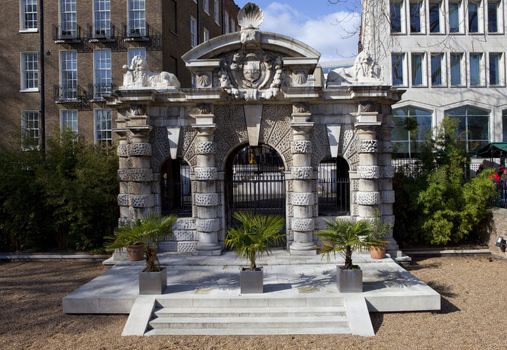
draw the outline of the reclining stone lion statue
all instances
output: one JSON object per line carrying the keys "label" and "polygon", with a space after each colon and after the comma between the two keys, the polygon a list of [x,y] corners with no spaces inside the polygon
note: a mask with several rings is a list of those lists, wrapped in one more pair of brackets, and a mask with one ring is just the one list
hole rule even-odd
{"label": "reclining stone lion statue", "polygon": [[167,72],[150,72],[146,59],[137,55],[133,57],[130,65],[124,65],[123,69],[127,71],[124,74],[122,88],[126,89],[133,88],[147,88],[162,89],[179,88],[180,84],[177,78],[174,74]]}

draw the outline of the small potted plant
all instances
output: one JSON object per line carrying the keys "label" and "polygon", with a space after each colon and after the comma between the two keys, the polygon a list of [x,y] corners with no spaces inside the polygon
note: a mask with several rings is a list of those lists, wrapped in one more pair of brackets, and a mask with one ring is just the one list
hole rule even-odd
{"label": "small potted plant", "polygon": [[257,215],[246,212],[236,212],[233,216],[239,223],[238,227],[233,227],[228,230],[228,234],[225,240],[225,245],[233,249],[238,256],[248,259],[249,263],[249,268],[242,268],[240,275],[240,286],[241,294],[254,293],[263,293],[263,269],[256,266],[256,256],[264,254],[270,254],[272,244],[280,242],[283,238],[282,230],[284,226],[284,221],[282,217],[278,216]]}
{"label": "small potted plant", "polygon": [[116,249],[126,247],[133,242],[140,242],[145,249],[146,260],[145,268],[139,274],[139,294],[162,294],[167,284],[167,273],[166,269],[160,266],[157,254],[157,248],[160,238],[172,235],[172,228],[176,220],[176,216],[150,216],[146,218],[137,221],[131,225],[124,226],[118,229],[113,241],[106,247],[109,249]]}
{"label": "small potted plant", "polygon": [[358,265],[354,265],[352,259],[352,255],[354,251],[366,248],[366,249],[373,245],[377,245],[381,242],[371,239],[372,223],[366,220],[338,220],[334,221],[326,221],[327,227],[318,232],[322,245],[320,248],[320,253],[329,259],[331,254],[341,253],[344,257],[344,266],[337,266],[336,279],[337,286],[339,291],[344,293],[353,292],[362,292],[363,286],[362,275],[362,271]]}
{"label": "small potted plant", "polygon": [[379,211],[377,209],[375,218],[372,222],[372,229],[370,235],[369,240],[373,242],[378,242],[378,244],[372,244],[369,249],[372,259],[381,259],[385,258],[387,241],[384,239],[391,230],[391,225],[383,222],[381,219]]}

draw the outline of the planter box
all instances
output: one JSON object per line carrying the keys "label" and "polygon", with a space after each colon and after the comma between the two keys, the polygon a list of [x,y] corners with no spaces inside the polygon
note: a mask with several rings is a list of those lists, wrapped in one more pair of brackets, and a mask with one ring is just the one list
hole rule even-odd
{"label": "planter box", "polygon": [[163,294],[167,284],[167,272],[166,268],[162,268],[161,272],[143,272],[143,271],[139,273],[139,295],[156,295]]}
{"label": "planter box", "polygon": [[263,272],[262,268],[258,268],[253,271],[245,268],[244,267],[240,273],[240,286],[241,294],[259,293],[263,293]]}
{"label": "planter box", "polygon": [[348,270],[350,269],[343,269],[339,266],[337,266],[336,281],[339,292],[344,293],[360,293],[363,291],[363,287],[362,270],[358,269]]}

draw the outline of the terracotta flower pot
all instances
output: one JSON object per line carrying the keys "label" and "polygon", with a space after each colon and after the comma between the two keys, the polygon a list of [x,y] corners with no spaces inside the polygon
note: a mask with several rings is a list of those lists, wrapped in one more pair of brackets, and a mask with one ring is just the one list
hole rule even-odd
{"label": "terracotta flower pot", "polygon": [[386,248],[384,247],[370,247],[370,255],[372,259],[384,259],[386,254]]}
{"label": "terracotta flower pot", "polygon": [[135,245],[129,246],[127,247],[128,259],[131,261],[139,261],[144,259],[144,251],[145,247],[144,244],[137,244],[139,245]]}

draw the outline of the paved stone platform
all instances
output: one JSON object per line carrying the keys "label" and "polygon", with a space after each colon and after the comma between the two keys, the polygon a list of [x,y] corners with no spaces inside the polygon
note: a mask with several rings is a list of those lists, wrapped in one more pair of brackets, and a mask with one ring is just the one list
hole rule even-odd
{"label": "paved stone platform", "polygon": [[[160,255],[161,264],[168,267],[168,284],[163,297],[192,299],[221,298],[229,300],[240,296],[239,285],[239,268],[247,264],[231,252],[227,252],[221,256],[184,256],[165,253]],[[394,312],[436,310],[440,310],[440,295],[435,291],[388,258],[381,260],[372,260],[368,254],[354,254],[354,261],[363,269],[364,292],[357,294],[365,298],[369,312]],[[335,283],[336,265],[344,262],[340,255],[328,261],[318,256],[294,256],[283,250],[279,250],[258,259],[258,266],[264,266],[265,293],[261,297],[274,298],[323,297],[340,296]],[[137,275],[143,268],[143,262],[123,262],[114,266],[102,275],[89,282],[72,292],[63,299],[64,313],[75,314],[128,314],[138,296]]]}

